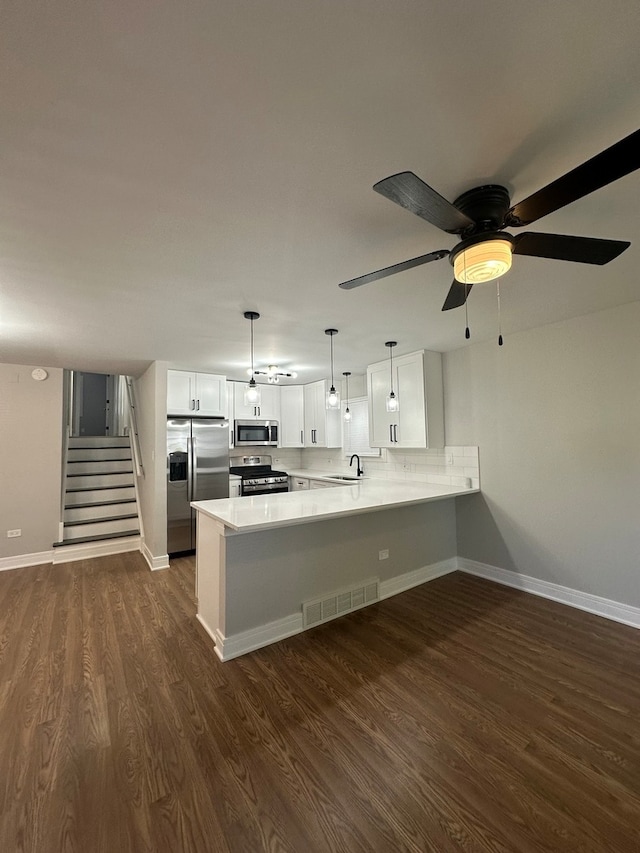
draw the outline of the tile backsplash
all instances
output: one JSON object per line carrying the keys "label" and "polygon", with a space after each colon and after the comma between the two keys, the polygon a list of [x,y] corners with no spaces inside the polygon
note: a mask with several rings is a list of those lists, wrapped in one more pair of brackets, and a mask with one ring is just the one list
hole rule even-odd
{"label": "tile backsplash", "polygon": [[[380,457],[362,457],[361,462],[366,475],[398,480],[399,479],[445,485],[480,487],[479,460],[479,448],[475,446],[445,446],[444,448],[428,449],[382,449]],[[300,455],[300,468],[306,468],[328,472],[349,472],[348,460],[339,448],[328,449],[309,448],[297,451]],[[286,470],[283,458],[280,454],[291,452],[278,449],[278,455],[282,462],[282,467]]]}
{"label": "tile backsplash", "polygon": [[[446,485],[479,487],[479,450],[477,446],[447,446],[443,448],[431,449],[382,449],[380,457],[361,457],[361,463],[367,476],[423,482]],[[231,455],[268,455],[272,457],[272,468],[279,470],[311,469],[327,473],[353,473],[354,469],[349,467],[349,463],[341,448],[281,448],[247,447],[237,451],[231,450]]]}

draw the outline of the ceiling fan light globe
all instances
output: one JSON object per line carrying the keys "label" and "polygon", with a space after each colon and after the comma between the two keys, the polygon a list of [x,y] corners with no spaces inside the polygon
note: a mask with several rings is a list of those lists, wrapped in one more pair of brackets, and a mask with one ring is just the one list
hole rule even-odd
{"label": "ceiling fan light globe", "polygon": [[511,241],[507,239],[492,239],[475,243],[458,252],[454,259],[454,275],[456,280],[464,284],[477,284],[493,280],[502,276],[511,268],[513,247]]}

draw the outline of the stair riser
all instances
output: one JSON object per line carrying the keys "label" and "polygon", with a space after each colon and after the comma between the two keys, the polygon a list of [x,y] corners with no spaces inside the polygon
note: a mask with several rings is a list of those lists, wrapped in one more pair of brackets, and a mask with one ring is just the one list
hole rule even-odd
{"label": "stair riser", "polygon": [[127,472],[132,470],[132,465],[131,460],[115,460],[113,461],[103,460],[92,462],[75,462],[69,461],[67,465],[67,476],[82,474],[102,474],[122,472]]}
{"label": "stair riser", "polygon": [[68,462],[90,462],[106,460],[110,460],[131,459],[131,452],[127,446],[122,448],[75,448],[69,449],[68,456]]}
{"label": "stair riser", "polygon": [[91,519],[96,520],[103,520],[126,515],[135,514],[137,510],[136,503],[134,501],[126,503],[112,504],[103,506],[83,507],[79,508],[65,509],[64,514],[64,522],[69,523],[79,521],[85,521]]}
{"label": "stair riser", "polygon": [[137,519],[131,519],[127,518],[116,521],[104,521],[91,524],[72,525],[64,528],[64,535],[63,540],[66,541],[81,537],[100,536],[109,533],[119,533],[138,528],[138,524]]}
{"label": "stair riser", "polygon": [[108,489],[93,489],[85,491],[75,492],[67,492],[65,498],[65,504],[67,507],[79,504],[97,503],[107,501],[118,501],[122,500],[135,499],[135,488],[131,487]]}
{"label": "stair riser", "polygon": [[95,436],[91,437],[73,437],[69,439],[69,448],[88,447],[130,447],[130,440],[128,436],[114,436],[110,437],[104,436]]}
{"label": "stair riser", "polygon": [[66,485],[66,489],[72,489],[84,488],[93,489],[108,486],[133,486],[134,481],[132,473],[115,473],[111,474],[88,475],[67,478]]}

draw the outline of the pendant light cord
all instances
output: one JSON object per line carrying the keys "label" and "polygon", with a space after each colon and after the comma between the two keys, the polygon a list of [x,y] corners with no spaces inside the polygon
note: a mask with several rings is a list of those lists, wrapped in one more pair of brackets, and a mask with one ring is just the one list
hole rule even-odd
{"label": "pendant light cord", "polygon": [[330,341],[331,363],[331,387],[333,388],[335,387],[334,382],[334,368],[333,345],[333,333],[330,337]]}
{"label": "pendant light cord", "polygon": [[390,348],[390,391],[392,395],[394,395],[393,386],[393,345]]}
{"label": "pendant light cord", "polygon": [[250,334],[251,340],[251,375],[252,381],[254,378],[254,344],[253,325],[254,321],[251,317],[250,324],[251,322],[250,328],[251,336]]}

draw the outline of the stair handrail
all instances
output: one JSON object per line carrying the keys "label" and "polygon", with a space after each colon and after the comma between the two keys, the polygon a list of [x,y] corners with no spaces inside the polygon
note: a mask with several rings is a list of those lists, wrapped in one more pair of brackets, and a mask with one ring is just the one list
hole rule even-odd
{"label": "stair handrail", "polygon": [[131,445],[135,467],[137,477],[144,477],[144,470],[142,462],[142,457],[139,439],[136,413],[135,394],[132,376],[125,376],[125,382],[129,407],[130,435]]}
{"label": "stair handrail", "polygon": [[64,535],[64,523],[66,496],[66,486],[67,470],[69,450],[69,446],[71,434],[71,427],[70,423],[66,423],[64,427],[63,434],[62,460],[61,481],[60,506],[60,516],[57,542],[62,542]]}

